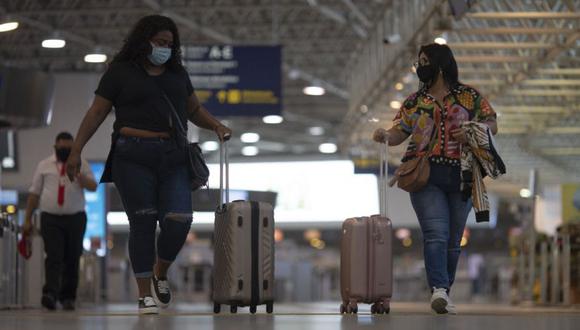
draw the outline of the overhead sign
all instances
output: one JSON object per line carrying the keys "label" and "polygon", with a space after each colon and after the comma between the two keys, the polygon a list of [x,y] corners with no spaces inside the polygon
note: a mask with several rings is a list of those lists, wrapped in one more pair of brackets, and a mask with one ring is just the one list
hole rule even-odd
{"label": "overhead sign", "polygon": [[580,223],[580,184],[563,184],[562,187],[562,217],[563,223]]}
{"label": "overhead sign", "polygon": [[184,62],[199,100],[214,116],[261,116],[279,114],[282,110],[281,77],[281,46],[203,46],[187,47],[185,51]]}

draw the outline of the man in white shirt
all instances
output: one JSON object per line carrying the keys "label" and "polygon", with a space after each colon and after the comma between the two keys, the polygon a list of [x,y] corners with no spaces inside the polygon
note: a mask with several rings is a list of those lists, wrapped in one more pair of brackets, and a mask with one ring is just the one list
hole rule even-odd
{"label": "man in white shirt", "polygon": [[97,183],[87,161],[83,159],[80,173],[72,183],[66,176],[66,162],[73,144],[73,137],[70,133],[64,132],[57,135],[54,154],[39,163],[35,172],[28,199],[24,227],[24,232],[31,232],[31,218],[34,211],[40,204],[41,218],[41,232],[44,242],[46,256],[45,263],[45,284],[43,288],[42,305],[49,310],[55,310],[57,300],[61,303],[64,310],[74,310],[79,274],[79,262],[83,247],[83,239],[87,220],[85,210],[84,188],[94,192],[97,188]]}

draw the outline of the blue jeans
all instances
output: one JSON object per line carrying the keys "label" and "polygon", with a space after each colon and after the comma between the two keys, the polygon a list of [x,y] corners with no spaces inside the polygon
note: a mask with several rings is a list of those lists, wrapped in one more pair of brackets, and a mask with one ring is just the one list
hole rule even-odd
{"label": "blue jeans", "polygon": [[156,227],[159,220],[160,231],[157,241],[157,257],[164,261],[173,262],[184,243],[191,226],[192,218],[192,204],[189,175],[187,168],[187,155],[183,150],[176,148],[172,140],[134,138],[130,137],[120,137],[115,144],[112,167],[113,180],[118,190],[130,223],[129,246],[129,253],[134,273],[137,278],[151,277],[155,259]]}
{"label": "blue jeans", "polygon": [[418,218],[423,235],[425,264],[429,288],[444,288],[449,290],[454,282],[456,270],[461,250],[460,245],[468,214],[472,205],[471,200],[463,201],[461,193],[459,189],[458,172],[449,167],[432,165],[431,176],[428,185],[421,190],[410,194],[412,204]]}

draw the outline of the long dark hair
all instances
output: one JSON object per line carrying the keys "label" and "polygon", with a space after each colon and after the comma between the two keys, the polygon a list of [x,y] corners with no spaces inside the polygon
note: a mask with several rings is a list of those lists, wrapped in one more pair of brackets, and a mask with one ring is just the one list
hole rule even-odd
{"label": "long dark hair", "polygon": [[[449,46],[435,43],[434,43],[421,46],[418,55],[419,57],[422,52],[428,57],[430,64],[434,65],[438,68],[437,72],[441,70],[443,74],[443,79],[451,90],[460,84],[458,77],[458,69],[456,61]],[[421,84],[420,88],[428,87]]]}
{"label": "long dark hair", "polygon": [[140,64],[144,62],[152,50],[150,40],[153,36],[162,31],[170,31],[173,35],[172,55],[165,65],[172,70],[176,70],[182,68],[182,58],[180,40],[178,30],[176,25],[170,18],[159,15],[152,15],[141,18],[135,25],[126,39],[121,49],[115,56],[112,62],[133,61]]}

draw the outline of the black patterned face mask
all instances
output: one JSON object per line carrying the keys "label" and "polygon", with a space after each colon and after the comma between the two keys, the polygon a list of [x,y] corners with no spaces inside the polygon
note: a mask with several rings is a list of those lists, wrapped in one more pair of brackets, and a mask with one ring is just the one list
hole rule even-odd
{"label": "black patterned face mask", "polygon": [[425,65],[419,66],[416,70],[419,80],[423,83],[428,84],[433,81],[437,73],[437,68],[435,65],[431,64],[427,64]]}

